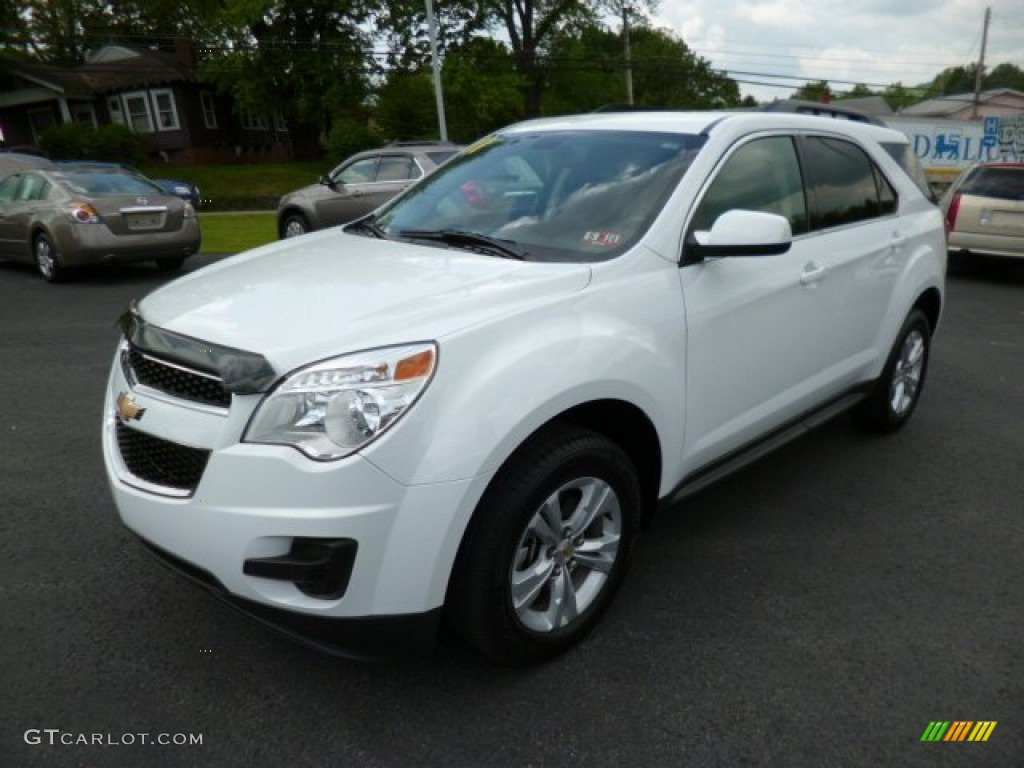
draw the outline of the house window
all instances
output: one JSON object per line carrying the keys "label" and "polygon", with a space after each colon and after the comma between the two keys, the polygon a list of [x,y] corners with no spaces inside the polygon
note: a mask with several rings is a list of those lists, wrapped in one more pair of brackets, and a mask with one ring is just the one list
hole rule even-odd
{"label": "house window", "polygon": [[95,111],[92,104],[75,104],[71,109],[72,119],[74,123],[81,123],[90,124],[96,128],[97,122]]}
{"label": "house window", "polygon": [[281,132],[287,132],[288,130],[287,124],[283,114],[278,112],[274,116],[274,127],[276,131]]}
{"label": "house window", "polygon": [[217,128],[217,120],[214,97],[212,93],[208,91],[203,91],[200,95],[204,124],[207,129],[214,130]]}
{"label": "house window", "polygon": [[261,115],[255,115],[248,111],[244,111],[241,116],[242,128],[248,130],[262,130],[264,131],[268,129],[268,122],[265,116]]}
{"label": "house window", "polygon": [[120,99],[117,95],[109,98],[107,103],[111,122],[114,123],[123,125],[125,122]]}
{"label": "house window", "polygon": [[152,116],[146,92],[135,92],[122,95],[124,107],[127,114],[127,123],[132,130],[141,133],[150,133],[154,132]]}
{"label": "house window", "polygon": [[173,93],[170,89],[160,89],[150,91],[155,107],[157,122],[157,128],[162,131],[169,130],[178,130],[180,126]]}

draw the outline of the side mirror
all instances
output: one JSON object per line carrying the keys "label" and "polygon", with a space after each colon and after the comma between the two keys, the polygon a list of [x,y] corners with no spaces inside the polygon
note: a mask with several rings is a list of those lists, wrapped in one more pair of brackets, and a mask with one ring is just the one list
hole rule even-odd
{"label": "side mirror", "polygon": [[332,190],[337,189],[338,183],[333,180],[330,176],[326,175],[322,175],[319,179],[319,184],[326,186]]}
{"label": "side mirror", "polygon": [[740,209],[728,211],[717,218],[709,231],[697,231],[693,233],[693,240],[686,244],[686,263],[692,263],[707,258],[779,255],[788,251],[792,243],[792,231],[788,218],[775,214]]}

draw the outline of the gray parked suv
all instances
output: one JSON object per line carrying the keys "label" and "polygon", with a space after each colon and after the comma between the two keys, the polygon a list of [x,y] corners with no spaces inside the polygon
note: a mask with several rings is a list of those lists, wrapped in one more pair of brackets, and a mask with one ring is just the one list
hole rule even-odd
{"label": "gray parked suv", "polygon": [[446,142],[397,142],[378,149],[358,153],[345,160],[317,183],[287,194],[279,202],[277,214],[279,237],[283,239],[304,234],[310,231],[349,222],[366,214],[388,201],[420,178],[428,175],[458,152],[462,146]]}

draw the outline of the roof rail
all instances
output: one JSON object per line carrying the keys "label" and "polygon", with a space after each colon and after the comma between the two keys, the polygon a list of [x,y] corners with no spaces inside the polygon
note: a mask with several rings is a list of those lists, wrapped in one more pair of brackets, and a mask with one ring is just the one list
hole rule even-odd
{"label": "roof rail", "polygon": [[796,113],[842,119],[882,126],[886,124],[875,116],[853,109],[837,105],[833,103],[824,103],[792,99],[784,99],[757,107],[757,111]]}
{"label": "roof rail", "polygon": [[394,147],[423,146],[456,146],[453,142],[449,141],[431,140],[416,140],[412,141],[395,141],[388,144],[385,146]]}

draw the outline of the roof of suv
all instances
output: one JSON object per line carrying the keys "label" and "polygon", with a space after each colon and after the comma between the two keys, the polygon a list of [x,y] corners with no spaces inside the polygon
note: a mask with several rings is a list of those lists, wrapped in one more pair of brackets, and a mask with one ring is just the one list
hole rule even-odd
{"label": "roof of suv", "polygon": [[699,134],[712,132],[719,124],[756,129],[830,130],[860,138],[905,144],[909,141],[904,133],[878,125],[841,118],[792,113],[751,111],[743,112],[711,111],[700,112],[670,111],[635,111],[631,112],[607,112],[535,119],[511,126],[507,131],[512,132],[541,129],[546,130],[636,130]]}

